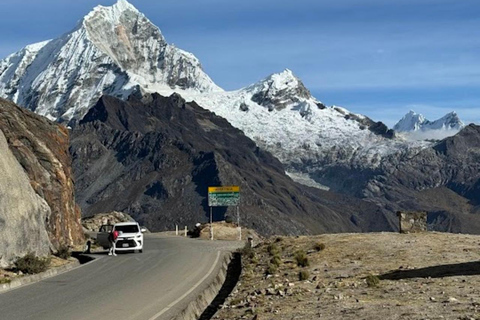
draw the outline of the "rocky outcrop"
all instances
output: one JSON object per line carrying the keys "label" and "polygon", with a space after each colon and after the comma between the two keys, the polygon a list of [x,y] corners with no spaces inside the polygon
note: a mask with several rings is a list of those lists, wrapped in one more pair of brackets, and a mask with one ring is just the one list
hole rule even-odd
{"label": "rocky outcrop", "polygon": [[[172,229],[177,224],[193,227],[197,222],[206,222],[209,214],[207,199],[207,186],[226,185],[239,185],[241,189],[241,203],[240,207],[241,223],[263,234],[296,234],[349,231],[391,230],[395,224],[395,216],[386,216],[374,205],[342,196],[303,186],[294,182],[286,175],[280,162],[269,153],[261,150],[239,130],[234,128],[225,120],[193,103],[186,103],[177,93],[167,98],[154,93],[141,99],[132,96],[125,102],[113,97],[103,96],[72,132],[71,151],[76,182],[77,198],[85,215],[117,210],[128,213],[137,221],[153,231]],[[223,208],[214,208],[214,220],[221,220],[230,212]]]}
{"label": "rocky outcrop", "polygon": [[[22,220],[22,215],[27,215],[37,222],[29,228],[39,234],[48,233],[47,240],[37,237],[36,240],[43,242],[43,250],[51,245],[53,250],[61,245],[72,245],[79,244],[83,239],[83,234],[80,222],[80,211],[75,202],[74,191],[71,168],[71,159],[68,152],[69,136],[67,129],[0,98],[0,130],[7,144],[9,153],[13,155],[22,174],[9,172],[9,166],[4,167],[0,176],[7,175],[18,176],[19,182],[25,175],[28,179],[28,189],[24,184],[17,186],[10,186],[8,181],[14,184],[13,178],[1,182],[2,188],[0,206],[8,215],[2,223],[4,232],[12,232],[13,225],[11,225],[13,220]],[[32,195],[27,197],[29,188],[36,192],[37,198],[42,199],[45,208],[41,210],[32,208],[41,208],[40,204],[36,205],[32,204],[28,205],[30,209],[21,209],[19,199],[15,200],[9,196],[14,189],[25,190],[25,198],[22,202],[31,202]],[[16,242],[19,246],[15,251],[21,253],[30,249],[35,250],[31,245],[30,240],[23,239]],[[19,235],[29,239],[29,234],[19,233]],[[3,151],[0,156],[5,157],[8,153]],[[10,199],[8,207],[4,199]]]}
{"label": "rocky outcrop", "polygon": [[37,195],[31,186],[28,177],[19,163],[10,150],[6,138],[0,129],[0,239],[0,267],[6,267],[18,256],[22,256],[29,252],[33,252],[37,255],[45,255],[49,253],[51,245],[48,235],[44,226],[45,220],[49,217],[51,213],[50,209],[44,199]]}

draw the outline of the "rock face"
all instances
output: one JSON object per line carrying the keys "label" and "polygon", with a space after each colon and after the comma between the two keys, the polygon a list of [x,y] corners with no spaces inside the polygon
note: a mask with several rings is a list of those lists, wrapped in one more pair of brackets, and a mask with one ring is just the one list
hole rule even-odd
{"label": "rock face", "polygon": [[[67,129],[0,98],[0,130],[5,143],[1,157],[13,155],[16,161],[16,167],[23,169],[11,173],[9,167],[13,168],[12,159],[8,160],[11,165],[3,167],[1,176],[11,177],[0,184],[2,188],[0,206],[7,216],[2,217],[2,231],[11,232],[16,229],[11,223],[20,221],[24,215],[36,224],[25,224],[25,230],[35,230],[36,234],[48,235],[45,240],[39,236],[34,239],[43,242],[41,250],[31,247],[30,236],[24,232],[18,233],[20,247],[10,248],[19,254],[29,250],[44,252],[50,247],[54,250],[61,245],[68,245],[79,244],[83,237],[80,221],[80,212],[75,203],[74,190],[71,168],[71,160],[68,150],[69,139]],[[28,194],[32,191],[36,193],[38,199],[33,202],[33,196]],[[12,196],[12,192],[21,192],[25,190],[23,195]],[[15,186],[14,179],[17,175],[20,185]],[[28,204],[17,206],[15,201]],[[23,179],[23,175],[27,179],[28,189]],[[9,181],[14,184],[9,186]]]}
{"label": "rock face", "polygon": [[[207,187],[218,185],[239,185],[241,189],[241,223],[264,234],[296,234],[349,231],[392,230],[395,223],[395,216],[386,216],[374,205],[297,184],[286,175],[280,162],[270,154],[261,150],[239,130],[232,127],[227,121],[200,107],[195,103],[186,103],[179,95],[175,94],[167,98],[154,93],[141,100],[132,95],[127,102],[108,96],[102,97],[72,132],[71,152],[76,180],[77,197],[85,215],[117,210],[128,213],[136,220],[153,231],[172,229],[175,224],[191,226],[198,222],[206,222],[209,214],[207,199]],[[227,211],[223,208],[214,208],[214,220],[223,219]]]}
{"label": "rock face", "polygon": [[44,226],[46,218],[50,216],[51,212],[49,207],[43,198],[37,195],[31,186],[28,177],[19,163],[10,150],[6,138],[0,129],[0,236],[2,240],[0,243],[0,267],[5,267],[12,263],[17,256],[22,256],[29,252],[33,252],[37,255],[41,256],[49,253],[51,245],[47,232]]}

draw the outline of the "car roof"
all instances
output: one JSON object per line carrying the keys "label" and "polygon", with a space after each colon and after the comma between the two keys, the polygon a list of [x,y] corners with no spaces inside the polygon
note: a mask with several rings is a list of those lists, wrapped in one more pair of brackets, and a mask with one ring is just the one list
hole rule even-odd
{"label": "car roof", "polygon": [[120,223],[116,223],[115,226],[131,225],[138,225],[138,223],[136,222],[122,222]]}

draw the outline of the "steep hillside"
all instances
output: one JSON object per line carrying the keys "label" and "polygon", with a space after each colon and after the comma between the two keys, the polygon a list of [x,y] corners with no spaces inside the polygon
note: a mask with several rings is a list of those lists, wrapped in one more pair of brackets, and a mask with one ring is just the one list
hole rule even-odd
{"label": "steep hillside", "polygon": [[[391,216],[386,216],[373,205],[345,197],[300,185],[294,182],[286,175],[280,162],[270,154],[260,149],[240,131],[234,128],[225,120],[193,103],[186,103],[179,95],[175,94],[167,98],[154,93],[141,100],[132,95],[127,102],[111,97],[102,97],[72,132],[71,152],[76,180],[77,197],[85,215],[116,210],[126,212],[153,231],[171,228],[176,224],[193,226],[197,222],[206,222],[209,211],[207,204],[207,187],[217,185],[241,185],[241,202],[240,211],[242,223],[264,234],[295,234],[350,231],[392,230]],[[224,219],[225,209],[215,208],[214,212],[215,220]]]}
{"label": "steep hillside", "polygon": [[75,203],[74,190],[71,169],[71,161],[68,151],[68,133],[66,129],[43,118],[0,98],[0,136],[2,152],[0,154],[2,165],[0,169],[0,221],[2,238],[1,263],[3,264],[17,256],[24,254],[30,251],[40,254],[46,254],[50,249],[54,250],[61,245],[68,245],[79,244],[83,238],[83,234],[80,224],[80,212]]}

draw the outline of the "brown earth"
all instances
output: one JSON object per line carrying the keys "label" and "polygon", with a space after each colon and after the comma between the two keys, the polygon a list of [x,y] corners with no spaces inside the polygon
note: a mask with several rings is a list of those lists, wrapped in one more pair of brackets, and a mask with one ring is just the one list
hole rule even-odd
{"label": "brown earth", "polygon": [[[480,319],[480,236],[431,232],[414,234],[380,233],[358,234],[331,234],[312,237],[277,237],[263,243],[250,252],[244,249],[242,275],[236,287],[214,319],[398,319]],[[303,250],[310,264],[305,267],[298,267],[294,254]],[[271,275],[267,275],[266,270],[276,254],[280,259],[279,268]],[[306,271],[305,277],[309,280],[299,281],[300,271]]]}

